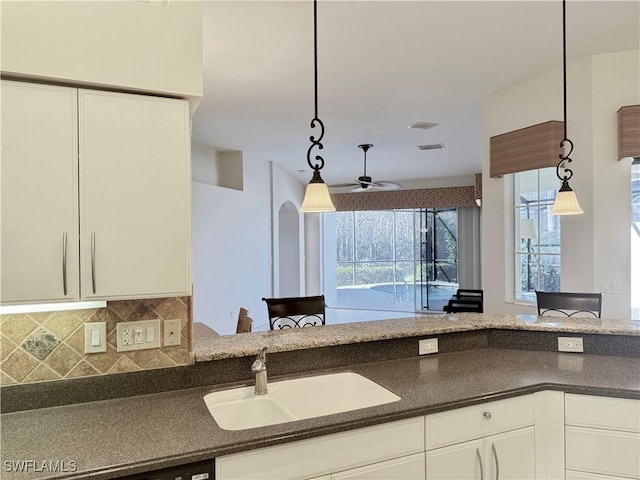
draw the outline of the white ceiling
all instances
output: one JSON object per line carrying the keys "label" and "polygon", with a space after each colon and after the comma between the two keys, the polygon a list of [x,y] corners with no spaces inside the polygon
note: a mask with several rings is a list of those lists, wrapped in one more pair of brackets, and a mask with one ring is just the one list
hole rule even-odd
{"label": "white ceiling", "polygon": [[[562,67],[562,1],[319,1],[318,5],[318,45],[319,117],[325,124],[324,148],[321,152],[327,163],[321,174],[328,184],[350,182],[362,174],[362,153],[356,146],[362,142],[376,145],[367,156],[367,172],[375,180],[399,180],[467,175],[481,171],[481,97]],[[311,1],[203,1],[205,95],[194,117],[193,134],[195,142],[220,149],[241,150],[254,157],[279,163],[305,183],[312,173],[305,160],[310,136],[319,133],[308,126],[313,116],[313,7]],[[567,2],[567,46],[569,63],[591,55],[640,48],[640,1],[572,1]],[[440,125],[430,130],[406,129],[408,124],[418,121],[436,122]],[[444,150],[419,151],[417,144],[445,143]]]}

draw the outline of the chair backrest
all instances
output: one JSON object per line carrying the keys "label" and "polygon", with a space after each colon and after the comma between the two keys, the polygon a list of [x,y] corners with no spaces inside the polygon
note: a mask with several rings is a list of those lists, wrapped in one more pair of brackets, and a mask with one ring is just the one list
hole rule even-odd
{"label": "chair backrest", "polygon": [[553,316],[586,316],[596,318],[601,318],[602,293],[581,293],[559,292],[550,292],[536,291],[538,314],[540,316],[548,315]]}
{"label": "chair backrest", "polygon": [[444,307],[443,310],[448,313],[465,312],[472,312],[483,313],[483,304],[482,300],[475,299],[471,298],[451,298],[448,302]]}
{"label": "chair backrest", "polygon": [[463,298],[478,299],[483,302],[483,290],[479,289],[457,289],[456,294],[456,298]]}
{"label": "chair backrest", "polygon": [[251,332],[253,322],[252,318],[248,316],[248,309],[241,307],[239,310],[239,312],[236,333],[246,333]]}
{"label": "chair backrest", "polygon": [[289,328],[325,325],[325,299],[323,294],[318,296],[275,298],[261,298],[267,305],[271,330]]}

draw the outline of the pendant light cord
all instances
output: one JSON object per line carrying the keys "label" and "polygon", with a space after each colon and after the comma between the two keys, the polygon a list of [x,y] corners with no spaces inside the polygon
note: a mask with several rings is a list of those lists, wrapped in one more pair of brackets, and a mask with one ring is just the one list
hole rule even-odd
{"label": "pendant light cord", "polygon": [[317,163],[314,164],[311,160],[312,152],[313,148],[323,149],[323,146],[321,142],[324,135],[324,124],[318,117],[318,81],[317,52],[317,0],[314,0],[313,19],[314,17],[314,117],[311,122],[310,125],[312,129],[319,125],[320,129],[320,134],[317,139],[312,135],[310,137],[311,145],[307,152],[307,163],[316,173],[324,167],[324,159],[319,155],[314,156]]}
{"label": "pendant light cord", "polygon": [[[562,23],[563,45],[563,101],[564,133],[564,137],[560,143],[560,147],[563,149],[563,153],[559,155],[560,161],[556,168],[556,174],[559,179],[563,181],[563,186],[573,175],[573,171],[566,167],[572,160],[570,157],[574,148],[573,143],[568,137],[567,132],[567,70],[566,47],[566,0],[562,0]],[[565,145],[569,145],[569,151],[565,155],[564,150]],[[563,170],[563,175],[560,174],[561,167]]]}

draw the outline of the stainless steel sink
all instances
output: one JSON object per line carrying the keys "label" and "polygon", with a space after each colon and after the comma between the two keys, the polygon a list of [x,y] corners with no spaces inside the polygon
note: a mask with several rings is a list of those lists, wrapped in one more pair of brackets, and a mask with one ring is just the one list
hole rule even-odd
{"label": "stainless steel sink", "polygon": [[228,430],[239,430],[264,426],[311,418],[354,410],[399,401],[400,397],[374,382],[356,373],[350,372],[315,376],[290,380],[270,382],[267,395],[255,395],[253,386],[233,389],[210,393],[204,397],[208,410],[221,428]]}

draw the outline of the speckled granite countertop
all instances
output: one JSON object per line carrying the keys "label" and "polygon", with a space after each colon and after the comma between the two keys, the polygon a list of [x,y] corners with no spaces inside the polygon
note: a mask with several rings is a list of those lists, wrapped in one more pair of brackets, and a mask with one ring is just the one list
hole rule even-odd
{"label": "speckled granite countertop", "polygon": [[[106,479],[213,458],[222,455],[436,412],[481,402],[549,389],[578,393],[640,398],[640,358],[567,354],[551,352],[484,348],[473,350],[359,365],[336,370],[357,372],[379,383],[400,396],[400,401],[374,407],[312,419],[240,431],[227,431],[220,429],[209,414],[202,398],[215,387],[205,387],[148,395],[11,413],[2,415],[2,468],[6,461],[31,459],[37,461],[50,460],[75,461],[78,468],[75,474],[9,473],[3,468],[3,480],[26,480],[46,478]],[[221,389],[230,385],[219,385],[214,389]]]}
{"label": "speckled granite countertop", "polygon": [[241,357],[254,354],[266,345],[271,353],[380,340],[476,330],[491,329],[607,334],[640,336],[640,322],[634,321],[580,318],[552,317],[540,317],[532,315],[509,315],[466,313],[457,314],[427,314],[414,318],[404,318],[332,325],[320,328],[259,332],[210,338],[197,338],[194,343],[195,361],[199,362],[234,357]]}

